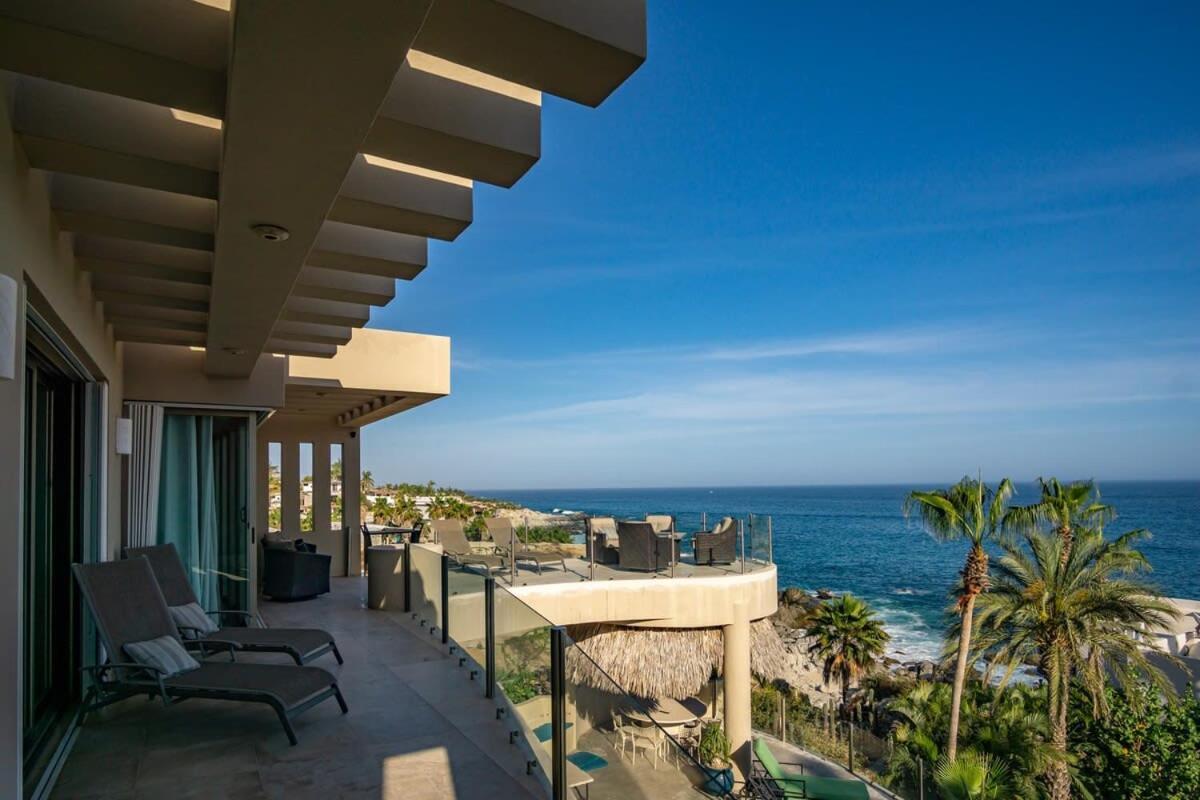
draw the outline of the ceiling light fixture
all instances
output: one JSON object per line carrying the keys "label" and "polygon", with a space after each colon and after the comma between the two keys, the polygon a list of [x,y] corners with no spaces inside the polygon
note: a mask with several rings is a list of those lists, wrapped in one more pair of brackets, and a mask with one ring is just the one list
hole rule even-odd
{"label": "ceiling light fixture", "polygon": [[290,232],[284,228],[276,225],[268,224],[256,224],[251,226],[251,230],[261,238],[267,241],[275,242],[287,240],[290,236]]}

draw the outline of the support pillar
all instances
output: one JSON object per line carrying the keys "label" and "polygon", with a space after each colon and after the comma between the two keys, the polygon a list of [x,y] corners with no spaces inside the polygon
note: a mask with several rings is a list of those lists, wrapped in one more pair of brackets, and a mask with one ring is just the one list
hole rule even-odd
{"label": "support pillar", "polygon": [[751,682],[750,659],[750,626],[746,601],[740,600],[733,603],[733,621],[723,627],[724,657],[724,700],[725,732],[730,742],[735,780],[744,783],[750,774],[751,758]]}

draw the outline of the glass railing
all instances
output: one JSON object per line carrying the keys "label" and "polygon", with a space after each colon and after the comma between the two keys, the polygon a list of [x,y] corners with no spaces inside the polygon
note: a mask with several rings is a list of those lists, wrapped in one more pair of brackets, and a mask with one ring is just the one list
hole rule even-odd
{"label": "glass railing", "polygon": [[577,643],[566,639],[563,748],[565,752],[564,780],[569,791],[597,800],[650,800],[654,798],[691,796],[698,791],[714,796],[729,796],[735,786],[730,766],[704,767],[699,760],[699,747],[705,726],[720,726],[708,706],[696,698],[682,700],[637,698],[625,690],[587,651],[588,642]]}
{"label": "glass railing", "polygon": [[437,629],[443,626],[442,610],[443,558],[441,551],[432,547],[420,544],[408,545],[409,611],[424,629]]}
{"label": "glass railing", "polygon": [[773,543],[773,522],[771,516],[750,513],[744,521],[745,557],[750,561],[759,564],[768,564],[773,563],[772,547]]}
{"label": "glass railing", "polygon": [[495,702],[498,718],[507,721],[510,743],[521,749],[528,773],[542,784],[550,796],[630,800],[680,795],[699,789],[720,797],[732,789],[732,773],[725,768],[709,770],[699,764],[697,749],[705,725],[717,724],[708,705],[695,699],[681,701],[639,699],[621,687],[588,651],[595,643],[572,641],[564,627],[556,626],[502,586],[500,580],[453,565],[435,547],[409,544],[406,565],[408,607],[413,619],[442,639],[485,696]]}
{"label": "glass railing", "polygon": [[492,680],[500,700],[507,704],[507,711],[526,755],[528,770],[549,787],[552,783],[550,752],[552,735],[551,637],[552,624],[509,591],[497,585],[494,594],[494,636]]}

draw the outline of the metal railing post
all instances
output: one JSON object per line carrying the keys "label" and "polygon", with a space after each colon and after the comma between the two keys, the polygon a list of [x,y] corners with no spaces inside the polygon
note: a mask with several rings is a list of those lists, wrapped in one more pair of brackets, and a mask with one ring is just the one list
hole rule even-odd
{"label": "metal railing post", "polygon": [[767,559],[768,563],[773,564],[773,518],[769,515],[767,518]]}
{"label": "metal railing post", "polygon": [[848,760],[848,769],[853,775],[854,771],[854,726],[852,722],[847,722]]}
{"label": "metal railing post", "polygon": [[517,537],[515,531],[515,526],[510,526],[510,545],[508,554],[510,562],[510,586],[515,586],[516,574],[516,547]]}
{"label": "metal railing post", "polygon": [[495,578],[489,575],[485,579],[484,591],[485,605],[485,698],[493,699],[496,679],[495,666],[496,633],[495,624]]}
{"label": "metal railing post", "polygon": [[556,800],[566,800],[567,795],[566,776],[565,707],[565,629],[559,625],[550,628],[551,646],[551,701],[552,749],[551,753],[552,769],[552,797]]}
{"label": "metal railing post", "polygon": [[707,512],[702,510],[701,515],[700,530],[704,531],[708,530],[707,523]]}
{"label": "metal railing post", "polygon": [[738,531],[740,547],[741,572],[745,573],[745,525],[743,520],[739,519],[738,522]]}
{"label": "metal railing post", "polygon": [[450,558],[448,553],[443,552],[441,558],[441,639],[443,644],[448,644],[449,640],[449,633],[448,629],[449,621],[449,568]]}
{"label": "metal railing post", "polygon": [[922,758],[918,758],[919,788],[919,794],[920,800],[925,800],[924,779],[924,763]]}
{"label": "metal railing post", "polygon": [[403,610],[407,613],[411,612],[411,557],[410,555],[412,544],[407,542],[404,546],[402,557],[402,565],[404,581],[403,598]]}
{"label": "metal railing post", "polygon": [[587,542],[589,557],[589,580],[595,582],[595,563],[596,535],[589,522],[585,522],[585,534],[587,538]]}

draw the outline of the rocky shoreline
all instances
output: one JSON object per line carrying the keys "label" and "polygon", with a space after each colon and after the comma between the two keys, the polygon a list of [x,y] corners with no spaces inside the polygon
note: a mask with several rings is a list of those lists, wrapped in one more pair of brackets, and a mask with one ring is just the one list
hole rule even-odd
{"label": "rocky shoreline", "polygon": [[[778,610],[771,620],[783,643],[787,658],[785,673],[778,677],[792,689],[804,693],[814,705],[822,706],[840,701],[840,691],[836,683],[826,684],[823,679],[821,663],[808,652],[810,641],[807,635],[807,623],[812,613],[827,599],[831,599],[833,595],[827,592],[810,593],[795,587],[787,587],[779,592]],[[886,656],[877,667],[878,671],[902,673],[915,677],[934,677],[938,669],[933,662],[925,661],[902,662]]]}

